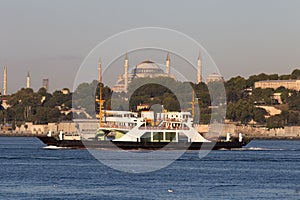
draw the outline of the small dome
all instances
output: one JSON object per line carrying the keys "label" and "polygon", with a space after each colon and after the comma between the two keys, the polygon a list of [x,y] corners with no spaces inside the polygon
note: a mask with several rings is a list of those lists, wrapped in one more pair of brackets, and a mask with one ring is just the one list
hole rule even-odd
{"label": "small dome", "polygon": [[208,76],[206,80],[206,83],[215,82],[224,82],[224,78],[220,75],[216,73],[215,73],[208,75]]}

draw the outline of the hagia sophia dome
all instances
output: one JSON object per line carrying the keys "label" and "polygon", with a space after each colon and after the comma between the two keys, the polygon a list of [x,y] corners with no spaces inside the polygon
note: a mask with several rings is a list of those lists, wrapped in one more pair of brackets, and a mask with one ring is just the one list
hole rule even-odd
{"label": "hagia sophia dome", "polygon": [[[168,53],[167,56],[165,63],[166,70],[161,69],[159,65],[152,61],[148,60],[148,59],[141,62],[131,69],[131,72],[130,70],[128,55],[126,52],[125,59],[124,70],[124,74],[119,75],[116,83],[113,87],[112,90],[115,92],[124,92],[126,93],[128,88],[128,84],[133,80],[137,78],[144,78],[148,77],[151,78],[164,77],[168,77],[173,78],[175,81],[176,79],[175,75],[170,73],[171,69],[170,62],[170,57]],[[199,61],[200,57],[198,59],[198,71],[201,71],[201,62]]]}
{"label": "hagia sophia dome", "polygon": [[136,66],[136,67],[132,69],[131,74],[131,79],[137,78],[148,77],[155,77],[168,76],[156,63],[152,61],[147,60],[142,62],[137,65]]}

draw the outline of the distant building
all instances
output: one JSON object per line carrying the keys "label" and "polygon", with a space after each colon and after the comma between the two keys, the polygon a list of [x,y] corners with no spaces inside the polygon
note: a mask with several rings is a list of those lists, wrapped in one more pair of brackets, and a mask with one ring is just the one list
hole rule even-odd
{"label": "distant building", "polygon": [[29,71],[28,71],[26,79],[26,88],[30,88],[30,75]]}
{"label": "distant building", "polygon": [[281,94],[283,93],[273,93],[272,97],[274,101],[275,101],[279,104],[280,104],[284,103],[282,101]]}
{"label": "distant building", "polygon": [[247,87],[249,88],[244,89],[244,93],[245,93],[250,96],[251,96],[253,91],[252,87]]}
{"label": "distant building", "polygon": [[44,87],[48,92],[49,86],[49,79],[43,79],[42,84],[43,89]]}
{"label": "distant building", "polygon": [[206,81],[207,84],[213,82],[224,82],[224,78],[220,75],[216,73],[214,73],[212,74],[207,76]]}
{"label": "distant building", "polygon": [[63,88],[61,91],[62,93],[66,95],[70,93],[70,90],[67,88]]}
{"label": "distant building", "polygon": [[117,82],[113,88],[111,89],[115,92],[127,92],[128,86],[128,85],[133,79],[138,78],[143,78],[150,77],[148,78],[165,77],[170,77],[174,79],[175,79],[175,75],[171,75],[170,72],[170,59],[169,54],[167,55],[166,62],[166,72],[159,67],[155,62],[148,60],[146,60],[136,65],[137,66],[130,71],[132,72],[129,72],[129,62],[128,55],[126,52],[125,62],[124,66],[125,72],[123,75],[119,75],[118,78]]}
{"label": "distant building", "polygon": [[[111,89],[115,92],[127,92],[128,86],[128,85],[133,79],[138,78],[144,78],[148,77],[150,78],[165,77],[169,77],[175,79],[176,79],[175,75],[171,74],[171,63],[170,56],[171,55],[167,54],[165,65],[167,69],[165,71],[158,66],[155,62],[148,60],[146,60],[136,65],[131,71],[130,73],[129,68],[129,63],[128,54],[126,53],[125,59],[124,70],[124,74],[118,76],[118,78],[117,82],[113,88]],[[197,83],[202,82],[202,59],[200,53],[199,54],[198,60],[197,77]],[[101,77],[101,64],[99,60],[100,65],[98,67],[98,76]]]}
{"label": "distant building", "polygon": [[[281,97],[282,93],[273,93],[272,97],[273,99],[273,100],[277,101],[278,104],[286,103],[284,101],[283,103],[282,96]],[[288,95],[288,97],[292,96],[293,93],[289,92]]]}
{"label": "distant building", "polygon": [[264,89],[269,88],[276,89],[280,87],[285,87],[286,89],[295,90],[299,91],[300,89],[300,80],[267,80],[263,81],[259,81],[254,83],[254,87],[256,88],[260,88]]}
{"label": "distant building", "polygon": [[150,104],[141,104],[137,105],[137,111],[148,110],[150,109]]}

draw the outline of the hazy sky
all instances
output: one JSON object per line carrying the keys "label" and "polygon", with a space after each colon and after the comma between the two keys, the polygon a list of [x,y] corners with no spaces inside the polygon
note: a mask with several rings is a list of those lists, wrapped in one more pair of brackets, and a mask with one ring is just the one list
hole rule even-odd
{"label": "hazy sky", "polygon": [[[227,79],[233,76],[240,75],[247,77],[252,74],[262,73],[260,72],[285,74],[289,73],[300,65],[300,0],[238,0],[176,1],[172,0],[168,1],[153,0],[149,1],[134,0],[128,1],[93,1],[59,0],[55,1],[23,0],[16,1],[12,0],[0,0],[0,64],[2,69],[5,63],[8,69],[8,93],[12,93],[25,86],[27,70],[31,73],[31,82],[34,89],[41,88],[42,78],[49,78],[50,90],[60,89],[64,87],[72,88],[76,72],[86,55],[99,43],[114,34],[129,29],[148,26],[163,27],[177,30],[191,36],[206,48],[218,66],[222,75]],[[0,78],[2,84],[2,72]]]}

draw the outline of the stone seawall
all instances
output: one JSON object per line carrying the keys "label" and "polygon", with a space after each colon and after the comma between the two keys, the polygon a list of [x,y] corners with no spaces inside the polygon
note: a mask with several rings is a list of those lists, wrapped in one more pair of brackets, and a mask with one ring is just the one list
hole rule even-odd
{"label": "stone seawall", "polygon": [[[243,125],[228,124],[224,124],[221,134],[219,136],[225,137],[229,132],[233,137],[238,137],[238,134],[241,133],[245,136],[248,137],[260,139],[300,139],[300,126],[289,126],[282,128],[272,129],[268,129],[264,127],[247,126]],[[210,127],[207,125],[195,125],[196,130],[202,133],[204,133],[204,136],[209,137],[210,137],[209,130]]]}

